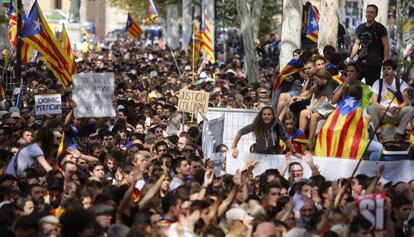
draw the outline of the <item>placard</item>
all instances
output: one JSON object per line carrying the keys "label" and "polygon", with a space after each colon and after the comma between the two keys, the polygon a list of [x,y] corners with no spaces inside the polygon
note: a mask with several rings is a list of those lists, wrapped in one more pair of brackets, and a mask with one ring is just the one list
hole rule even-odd
{"label": "placard", "polygon": [[73,78],[73,100],[76,105],[74,112],[74,116],[77,118],[88,117],[115,117],[115,111],[113,107],[114,77],[114,73],[82,73],[80,74],[75,74]]}
{"label": "placard", "polygon": [[384,193],[370,193],[372,194],[363,195],[355,197],[355,202],[361,216],[367,220],[371,222],[371,223],[375,229],[376,230],[382,230],[385,228],[384,223],[385,223],[384,219],[384,215],[385,199],[386,197]]}
{"label": "placard", "polygon": [[36,115],[55,114],[61,114],[62,112],[62,108],[61,95],[59,94],[50,94],[46,95],[35,95],[35,111]]}
{"label": "placard", "polygon": [[207,113],[208,109],[209,95],[209,93],[200,91],[195,91],[183,89],[179,91],[178,110],[179,111],[187,112],[192,113],[196,113],[200,111],[204,113]]}

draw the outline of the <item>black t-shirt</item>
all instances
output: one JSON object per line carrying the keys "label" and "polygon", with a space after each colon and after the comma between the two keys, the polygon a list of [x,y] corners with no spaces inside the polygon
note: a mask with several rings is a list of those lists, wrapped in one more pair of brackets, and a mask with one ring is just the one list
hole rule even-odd
{"label": "black t-shirt", "polygon": [[[357,37],[360,41],[360,49],[358,52],[358,61],[363,64],[368,65],[381,66],[382,62],[384,58],[384,47],[381,40],[382,36],[387,36],[387,30],[382,24],[378,22],[374,22],[371,26],[367,27],[365,23],[361,24],[357,27],[356,32]],[[362,52],[366,50],[367,54]]]}

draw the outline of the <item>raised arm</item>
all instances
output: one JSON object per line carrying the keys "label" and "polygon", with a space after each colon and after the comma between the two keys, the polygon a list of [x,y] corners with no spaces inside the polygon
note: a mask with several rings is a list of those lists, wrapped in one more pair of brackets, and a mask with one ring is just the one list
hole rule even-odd
{"label": "raised arm", "polygon": [[241,137],[241,135],[240,131],[238,131],[235,136],[233,140],[232,146],[231,148],[233,157],[236,158],[238,157],[239,151],[237,147],[239,141]]}
{"label": "raised arm", "polygon": [[233,181],[234,185],[233,188],[226,198],[221,204],[218,209],[218,217],[222,216],[228,209],[231,205],[235,199],[240,188],[241,182],[241,171],[237,170],[233,177]]}

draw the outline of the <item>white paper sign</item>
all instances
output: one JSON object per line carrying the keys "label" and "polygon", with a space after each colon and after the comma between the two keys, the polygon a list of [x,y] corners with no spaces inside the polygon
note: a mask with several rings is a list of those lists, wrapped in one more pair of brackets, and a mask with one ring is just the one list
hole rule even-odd
{"label": "white paper sign", "polygon": [[47,95],[35,95],[35,107],[36,115],[55,114],[61,114],[62,112],[62,108],[61,95],[59,94],[51,94]]}
{"label": "white paper sign", "polygon": [[[366,160],[362,161],[356,174],[365,174],[369,176],[374,176],[380,164],[384,164],[385,168],[384,173],[382,177],[386,180],[395,182],[400,181],[408,182],[414,178],[414,161],[410,160],[386,161],[373,161]],[[252,157],[256,158],[260,162],[252,171],[254,176],[261,175],[265,170],[277,168],[280,171],[285,163],[285,155],[267,155],[241,152],[236,159],[232,157],[231,152],[228,152],[226,162],[226,172],[229,174],[234,174],[237,169],[241,170],[248,159]],[[322,176],[329,180],[335,180],[341,178],[346,178],[350,177],[358,162],[358,160],[336,158],[318,157],[314,157],[314,163],[318,166]],[[310,167],[303,160],[294,158],[293,161],[301,163],[304,169],[304,178],[309,178],[312,173]]]}
{"label": "white paper sign", "polygon": [[75,74],[73,78],[73,100],[76,104],[74,114],[76,118],[89,117],[115,117],[115,111],[112,104],[113,100],[114,84],[114,73],[82,73],[80,74]]}

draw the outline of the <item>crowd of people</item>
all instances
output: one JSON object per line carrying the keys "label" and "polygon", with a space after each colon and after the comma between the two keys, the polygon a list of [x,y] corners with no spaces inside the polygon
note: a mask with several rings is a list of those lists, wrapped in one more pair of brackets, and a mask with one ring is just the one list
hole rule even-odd
{"label": "crowd of people", "polygon": [[[412,236],[414,232],[414,180],[407,182],[391,182],[383,179],[384,166],[380,166],[373,177],[362,174],[337,180],[328,180],[313,161],[311,150],[317,123],[332,112],[336,103],[348,93],[359,93],[360,103],[367,109],[374,127],[385,121],[379,117],[386,111],[386,122],[398,124],[395,129],[382,135],[382,139],[403,140],[414,113],[407,100],[408,83],[401,81],[394,86],[396,65],[392,60],[383,60],[384,78],[368,85],[361,82],[361,63],[344,63],[345,59],[328,46],[322,56],[315,51],[296,50],[293,56],[299,59],[301,67],[300,72],[286,79],[272,108],[271,96],[274,79],[278,72],[272,64],[264,63],[260,69],[260,80],[255,83],[248,83],[248,75],[244,72],[237,47],[229,49],[226,64],[223,55],[218,56],[216,65],[207,65],[195,75],[185,54],[178,55],[177,60],[182,76],[177,71],[170,53],[161,40],[154,44],[143,44],[121,36],[106,47],[87,52],[75,52],[77,72],[115,72],[115,118],[75,118],[74,113],[76,105],[72,100],[72,90],[63,90],[43,63],[31,63],[23,67],[24,89],[21,110],[12,104],[20,89],[13,89],[0,103],[0,236],[110,236],[200,236],[209,237],[258,236],[342,236]],[[252,171],[258,162],[253,158],[248,160],[243,169],[227,175],[225,165],[218,173],[214,171],[214,164],[202,151],[202,122],[197,123],[187,114],[177,110],[178,92],[182,88],[210,92],[210,107],[255,109],[259,112],[255,120],[237,133],[231,147],[221,144],[215,149],[230,160],[238,157],[237,143],[242,135],[253,132],[257,142],[252,148],[252,152],[268,154],[285,153],[285,166],[279,170],[271,167],[262,174],[254,177]],[[382,211],[375,212],[385,220],[383,228],[376,229],[376,224],[358,213],[356,196],[382,192],[385,202]],[[62,94],[62,115],[35,115],[34,94]],[[386,96],[390,86],[401,92],[401,103],[389,108],[394,99]],[[380,159],[383,147],[378,140],[369,149],[371,159]],[[342,86],[330,78],[342,69],[347,76]],[[304,165],[294,160],[293,155],[302,159],[312,170],[311,177],[304,177]],[[293,142],[292,138],[306,136],[310,139],[305,145]],[[270,43],[260,54],[272,54],[275,44]],[[234,34],[232,42],[240,42]],[[284,140],[285,146],[280,146],[279,140]],[[311,103],[312,97],[316,98],[317,103]]]}

